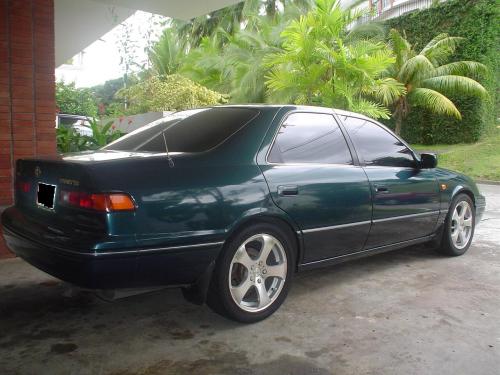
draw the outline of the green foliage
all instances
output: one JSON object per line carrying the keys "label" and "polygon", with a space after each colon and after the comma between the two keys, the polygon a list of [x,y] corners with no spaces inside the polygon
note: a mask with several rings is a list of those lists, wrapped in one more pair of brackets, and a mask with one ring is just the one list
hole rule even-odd
{"label": "green foliage", "polygon": [[145,80],[131,87],[118,91],[117,96],[127,100],[130,106],[129,111],[130,114],[143,113],[151,111],[157,111],[180,110],[220,104],[225,103],[227,100],[225,96],[217,92],[213,91],[178,74],[173,74],[162,78],[155,76]]}
{"label": "green foliage", "polygon": [[[464,75],[466,71],[478,71],[471,78],[477,79],[488,92],[490,100],[486,100],[456,93],[446,93],[446,97],[451,100],[461,115],[461,120],[450,116],[435,114],[424,108],[418,111],[411,111],[406,120],[406,125],[402,131],[403,137],[411,142],[428,144],[443,143],[475,142],[484,134],[488,134],[493,130],[499,106],[498,86],[500,78],[499,42],[499,9],[497,0],[449,0],[425,10],[409,14],[386,22],[390,28],[395,28],[405,35],[409,43],[420,49],[432,38],[444,33],[462,39],[454,52],[446,56],[451,60],[465,62],[451,63],[442,68],[437,68],[437,75]],[[488,68],[488,73],[484,73],[483,67],[473,61],[483,64]],[[432,55],[432,59],[440,59],[444,56]],[[394,126],[394,119],[387,121],[390,126]],[[450,87],[452,82],[440,82]]]}
{"label": "green foliage", "polygon": [[165,76],[177,73],[186,54],[186,42],[180,38],[176,29],[168,28],[164,30],[158,42],[154,44],[154,45],[149,52],[149,58],[152,64],[154,72],[158,75]]}
{"label": "green foliage", "polygon": [[276,13],[272,18],[265,15],[254,15],[248,18],[246,27],[231,35],[220,28],[212,37],[203,38],[198,48],[192,49],[185,59],[180,72],[184,75],[212,89],[229,95],[231,103],[263,102],[268,101],[265,84],[265,75],[268,70],[264,63],[265,57],[269,54],[278,51],[281,43],[280,34],[292,18],[296,18],[302,8],[289,4],[283,12]]}
{"label": "green foliage", "polygon": [[67,128],[61,127],[56,130],[57,147],[58,151],[62,153],[75,152],[86,150],[88,150],[88,138],[79,134],[72,128]]}
{"label": "green foliage", "polygon": [[[117,92],[124,87],[124,77],[109,80],[100,85],[97,85],[90,88],[98,105],[99,116],[118,116],[124,114],[125,108],[125,103],[115,97],[116,92]],[[133,75],[128,76],[129,84],[134,84],[138,82],[138,78]]]}
{"label": "green foliage", "polygon": [[199,46],[191,50],[185,58],[179,73],[200,84],[210,89],[225,93],[229,93],[229,82],[224,75],[224,60],[222,57],[222,49],[220,39],[223,38],[224,33],[220,32],[208,37],[201,39]]}
{"label": "green foliage", "polygon": [[268,89],[281,101],[303,104],[313,104],[350,110],[362,113],[375,118],[389,118],[389,110],[381,103],[403,93],[404,86],[390,78],[383,79],[383,73],[396,60],[387,45],[362,33],[357,34],[355,30],[350,30],[349,26],[366,13],[362,10],[344,9],[336,0],[316,0],[316,7],[287,26],[281,35],[283,39],[282,51],[269,55],[265,62],[270,71],[266,76]]}
{"label": "green foliage", "polygon": [[67,84],[62,81],[56,83],[56,104],[61,113],[89,116],[93,117],[97,115],[98,109],[96,101],[90,89],[86,88],[76,88],[74,83]]}
{"label": "green foliage", "polygon": [[434,114],[452,116],[461,120],[461,114],[454,104],[446,95],[455,94],[461,94],[467,97],[474,97],[487,98],[487,93],[483,86],[469,76],[477,77],[487,72],[487,68],[483,64],[473,61],[463,61],[448,63],[458,45],[464,39],[455,37],[451,37],[446,34],[440,34],[427,43],[423,49],[418,53],[413,50],[411,45],[397,30],[392,29],[389,34],[391,45],[396,54],[396,61],[387,72],[388,76],[405,86],[405,91],[398,96],[387,97],[386,104],[393,104],[393,114],[396,124],[395,131],[399,135],[405,120],[413,107],[420,107]]}
{"label": "green foliage", "polygon": [[114,129],[114,121],[110,121],[103,125],[101,125],[97,119],[89,119],[89,123],[93,132],[92,137],[88,137],[89,148],[93,149],[97,149],[102,147],[110,143],[119,138],[122,134]]}
{"label": "green foliage", "polygon": [[114,129],[113,122],[112,120],[104,125],[100,125],[99,120],[89,118],[88,120],[93,132],[93,136],[85,136],[80,134],[72,128],[61,127],[57,129],[56,134],[58,152],[62,153],[75,152],[97,149],[100,148],[122,136],[122,133]]}
{"label": "green foliage", "polygon": [[206,15],[196,17],[188,21],[176,20],[172,20],[172,25],[178,34],[180,39],[185,41],[188,47],[197,47],[205,37],[212,37],[220,28],[231,34],[236,31],[239,27],[240,22],[243,20],[243,13],[245,6],[245,2],[241,2],[234,5],[228,6],[214,11]]}

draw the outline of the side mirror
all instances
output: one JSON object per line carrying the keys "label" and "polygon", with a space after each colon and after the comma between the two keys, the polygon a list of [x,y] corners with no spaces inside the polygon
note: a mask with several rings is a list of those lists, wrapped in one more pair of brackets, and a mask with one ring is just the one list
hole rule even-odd
{"label": "side mirror", "polygon": [[436,167],[437,165],[437,155],[432,153],[421,153],[420,156],[420,168],[425,169],[431,169]]}

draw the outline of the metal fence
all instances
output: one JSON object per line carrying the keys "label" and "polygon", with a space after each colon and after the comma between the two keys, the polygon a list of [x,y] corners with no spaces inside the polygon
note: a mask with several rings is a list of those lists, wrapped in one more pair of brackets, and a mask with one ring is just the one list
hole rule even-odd
{"label": "metal fence", "polygon": [[398,17],[416,10],[425,9],[430,7],[434,4],[438,3],[440,0],[405,0],[407,1],[402,1],[391,6],[388,6],[379,11],[380,10],[375,10],[375,13],[368,15],[366,15],[356,21],[356,24],[362,24],[371,21],[383,21],[389,19]]}

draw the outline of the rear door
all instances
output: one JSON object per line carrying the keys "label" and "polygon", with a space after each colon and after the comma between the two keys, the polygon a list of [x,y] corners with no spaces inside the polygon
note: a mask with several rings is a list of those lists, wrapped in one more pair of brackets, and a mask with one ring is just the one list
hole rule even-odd
{"label": "rear door", "polygon": [[386,128],[367,119],[348,116],[340,116],[356,148],[358,155],[370,182],[373,195],[373,222],[366,246],[367,249],[419,238],[431,234],[434,230],[439,213],[439,193],[438,182],[432,169],[419,169],[412,151],[399,139]]}
{"label": "rear door", "polygon": [[323,113],[294,112],[287,115],[282,123],[270,148],[266,160],[260,165],[269,186],[272,198],[277,205],[292,217],[302,230],[305,249],[302,263],[307,263],[338,256],[362,250],[370,228],[371,212],[371,200],[369,183],[363,169],[355,163],[341,128],[337,123],[332,114]]}

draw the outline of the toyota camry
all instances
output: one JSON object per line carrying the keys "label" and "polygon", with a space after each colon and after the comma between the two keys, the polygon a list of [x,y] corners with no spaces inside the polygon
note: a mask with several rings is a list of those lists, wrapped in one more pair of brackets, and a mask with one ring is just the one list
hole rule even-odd
{"label": "toyota camry", "polygon": [[444,255],[455,256],[464,254],[470,246],[476,225],[485,209],[485,200],[471,179],[459,173],[437,167],[437,158],[434,154],[416,152],[400,138],[378,122],[359,114],[321,107],[251,105],[214,107],[179,112],[145,126],[96,151],[61,155],[51,158],[18,160],[16,166],[15,204],[2,213],[3,234],[9,249],[32,265],[58,278],[83,288],[101,290],[179,286],[190,301],[207,304],[218,313],[241,322],[254,322],[268,317],[283,303],[290,288],[294,273],[421,243],[429,243]]}

